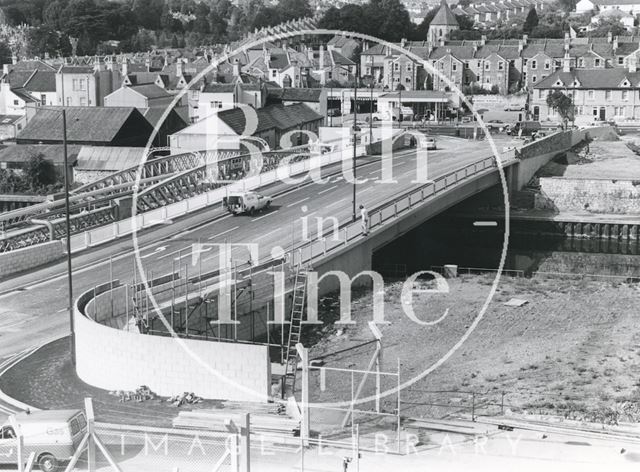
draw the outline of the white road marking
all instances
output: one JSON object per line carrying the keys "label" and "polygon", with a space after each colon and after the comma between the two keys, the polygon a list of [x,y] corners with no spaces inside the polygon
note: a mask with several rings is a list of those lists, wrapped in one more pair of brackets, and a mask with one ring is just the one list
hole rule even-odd
{"label": "white road marking", "polygon": [[475,221],[473,224],[474,226],[479,227],[497,227],[498,225],[497,221]]}
{"label": "white road marking", "polygon": [[278,232],[281,231],[281,228],[277,228],[277,229],[271,231],[267,233],[264,234],[254,239],[259,240],[266,237]]}
{"label": "white road marking", "polygon": [[239,228],[239,226],[236,226],[232,228],[217,234],[206,239],[210,240],[215,239],[223,235],[233,231]]}
{"label": "white road marking", "polygon": [[322,194],[330,191],[338,187],[338,185],[335,185],[319,192],[318,193],[318,194]]}
{"label": "white road marking", "polygon": [[306,197],[296,202],[292,203],[288,205],[287,204],[287,208],[291,207],[296,206],[310,199],[310,197]]}
{"label": "white road marking", "polygon": [[344,202],[341,201],[337,201],[327,206],[326,207],[326,208],[330,208],[341,204]]}
{"label": "white road marking", "polygon": [[255,218],[251,220],[253,222],[258,221],[262,219],[272,215],[273,214],[277,213],[277,209],[276,211],[268,213],[262,216]]}

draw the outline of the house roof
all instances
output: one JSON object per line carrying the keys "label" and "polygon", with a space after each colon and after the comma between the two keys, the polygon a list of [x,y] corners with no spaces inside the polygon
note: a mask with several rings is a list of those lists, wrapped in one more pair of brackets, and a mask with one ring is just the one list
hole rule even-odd
{"label": "house roof", "polygon": [[149,99],[155,99],[172,97],[173,96],[164,89],[154,84],[145,84],[141,85],[132,85],[127,87]]}
{"label": "house roof", "polygon": [[55,68],[48,64],[40,60],[20,60],[15,64],[10,66],[10,70],[17,71],[26,71],[33,72],[34,70],[51,71],[55,71]]}
{"label": "house roof", "polygon": [[322,90],[321,88],[285,88],[281,89],[273,89],[269,91],[269,96],[283,101],[306,102],[312,102],[319,103]]}
{"label": "house roof", "polygon": [[58,71],[58,73],[69,74],[93,74],[95,69],[91,66],[66,66],[62,65]]}
{"label": "house roof", "polygon": [[17,88],[15,89],[11,89],[12,94],[13,93],[21,99],[26,102],[35,103],[35,102],[39,102],[39,100],[32,96],[26,89],[22,88]]}
{"label": "house roof", "polygon": [[[281,130],[288,130],[302,124],[322,120],[323,116],[315,112],[305,104],[300,103],[287,106],[279,105],[273,105],[255,110],[257,115],[258,122],[256,132],[257,133],[274,128]],[[246,123],[245,112],[239,108],[232,109],[219,112],[217,116],[236,133],[239,135],[244,132]]]}
{"label": "house roof", "polygon": [[226,84],[228,83],[207,83],[203,88],[202,92],[207,93],[233,93],[236,87],[236,84],[232,83]]}
{"label": "house roof", "polygon": [[[139,110],[147,120],[154,128],[157,126],[166,110],[166,108],[160,107],[151,107]],[[169,118],[174,112],[184,123],[183,128],[187,126],[189,122],[188,117],[183,116],[175,107],[168,114],[166,119],[169,120]]]}
{"label": "house roof", "polygon": [[25,89],[32,92],[56,92],[56,73],[52,70],[36,70],[24,85]]}
{"label": "house roof", "polygon": [[605,6],[628,5],[635,5],[639,3],[638,0],[591,0],[593,4],[598,5]]}
{"label": "house roof", "polygon": [[431,22],[431,25],[435,25],[458,26],[458,22],[455,16],[446,2],[446,0],[441,0],[440,8],[439,9]]}
{"label": "house roof", "polygon": [[[55,164],[64,165],[64,158],[63,145],[59,144],[49,144],[45,145],[41,144],[20,144],[8,146],[0,150],[0,162],[27,163],[33,155],[42,154],[45,160],[51,161]],[[68,164],[72,166],[76,163],[77,156],[80,150],[80,146],[74,145],[67,146],[68,160]]]}
{"label": "house roof", "polygon": [[0,125],[5,125],[14,123],[18,121],[22,118],[23,118],[23,115],[0,115]]}
{"label": "house roof", "polygon": [[141,147],[94,146],[81,146],[77,156],[77,160],[76,169],[88,171],[119,171],[134,167],[140,163],[145,156],[145,148]]}
{"label": "house roof", "polygon": [[[133,107],[64,107],[67,115],[67,140],[72,141],[99,142],[109,143],[114,139],[132,115],[138,115],[140,119],[144,119],[140,113]],[[41,107],[16,138],[20,140],[57,141],[61,140],[63,135],[61,113],[62,107]]]}
{"label": "house roof", "polygon": [[331,50],[330,52],[331,56],[332,54],[333,62],[338,65],[351,66],[355,65],[355,62],[347,58],[336,50]]}
{"label": "house roof", "polygon": [[623,82],[625,78],[629,80],[632,85],[637,86],[640,82],[640,72],[630,72],[623,68],[600,68],[596,69],[574,69],[569,72],[565,72],[561,70],[555,72],[549,76],[537,83],[533,88],[540,89],[552,88],[559,78],[565,86],[571,86],[574,82],[576,78],[580,84],[580,88],[587,89],[612,89],[623,88],[618,85]]}

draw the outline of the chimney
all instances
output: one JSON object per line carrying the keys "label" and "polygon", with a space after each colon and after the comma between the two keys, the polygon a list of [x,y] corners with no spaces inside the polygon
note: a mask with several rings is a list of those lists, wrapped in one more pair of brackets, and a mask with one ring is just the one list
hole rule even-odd
{"label": "chimney", "polygon": [[322,45],[320,45],[319,52],[319,67],[322,71],[324,69],[325,65],[325,55],[324,46]]}
{"label": "chimney", "polygon": [[439,46],[443,47],[445,45],[445,41],[444,38],[441,37],[439,40]]}
{"label": "chimney", "polygon": [[3,75],[5,75],[9,74],[9,64],[3,64]]}
{"label": "chimney", "polygon": [[123,58],[121,66],[121,72],[123,77],[126,77],[128,74],[128,62],[127,58]]}
{"label": "chimney", "polygon": [[528,36],[527,34],[523,34],[522,39],[524,45],[526,46],[528,41]]}
{"label": "chimney", "polygon": [[524,41],[520,40],[518,42],[518,53],[521,54],[524,48]]}
{"label": "chimney", "polygon": [[477,41],[473,41],[473,49],[474,53],[477,52],[478,48],[478,43]]}
{"label": "chimney", "polygon": [[487,36],[486,35],[482,35],[481,38],[480,43],[483,47],[486,43]]}
{"label": "chimney", "polygon": [[17,56],[14,52],[14,54],[12,54],[12,63],[13,65],[17,64],[18,60]]}
{"label": "chimney", "polygon": [[563,60],[563,72],[567,73],[571,71],[570,64],[570,56],[568,51],[566,51]]}
{"label": "chimney", "polygon": [[183,65],[182,58],[178,58],[176,62],[176,76],[179,77],[183,75]]}
{"label": "chimney", "polygon": [[401,48],[405,48],[406,46],[407,40],[406,38],[402,38],[401,41]]}
{"label": "chimney", "polygon": [[629,57],[628,65],[629,63],[629,71],[630,73],[634,73],[637,72],[637,56],[634,54]]}
{"label": "chimney", "polygon": [[102,66],[99,59],[97,55],[95,56],[94,57],[94,72],[100,72],[102,69],[103,71]]}
{"label": "chimney", "polygon": [[234,63],[232,67],[233,69],[233,73],[234,77],[239,77],[240,75],[240,64],[236,62],[237,63]]}
{"label": "chimney", "polygon": [[614,53],[618,48],[619,46],[618,36],[616,35],[613,39],[613,49]]}
{"label": "chimney", "polygon": [[145,60],[145,67],[148,73],[149,71],[150,73],[151,65],[151,59],[149,54],[147,53]]}
{"label": "chimney", "polygon": [[564,49],[565,51],[569,51],[570,47],[570,35],[567,31],[565,34],[564,41]]}
{"label": "chimney", "polygon": [[610,30],[607,34],[607,39],[608,43],[612,43],[613,36],[611,31]]}

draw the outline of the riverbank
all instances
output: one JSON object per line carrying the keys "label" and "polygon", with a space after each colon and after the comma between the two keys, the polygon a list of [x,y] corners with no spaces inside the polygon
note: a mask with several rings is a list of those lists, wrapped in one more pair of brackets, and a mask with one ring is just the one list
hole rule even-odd
{"label": "riverbank", "polygon": [[[564,416],[569,418],[600,421],[640,421],[640,333],[637,328],[638,286],[619,279],[545,278],[518,278],[502,277],[493,300],[475,330],[454,354],[428,376],[402,391],[402,415],[414,417],[471,415],[474,407],[476,414],[521,413]],[[422,373],[425,369],[442,359],[472,325],[488,295],[494,274],[463,276],[449,280],[449,294],[414,294],[413,303],[416,315],[420,320],[436,320],[448,309],[448,315],[439,323],[427,327],[418,325],[404,314],[400,293],[402,283],[389,284],[385,289],[387,301],[385,317],[391,324],[379,327],[383,336],[384,370],[395,371],[398,358],[403,382]],[[357,349],[335,356],[329,354],[373,338],[366,322],[372,318],[371,296],[367,293],[353,301],[355,325],[330,330],[311,350],[311,357],[325,357],[326,366],[366,369],[374,347]],[[325,393],[312,387],[313,399],[324,400],[350,397],[350,380],[335,378]],[[512,298],[524,299],[527,303],[518,307],[505,305]],[[383,407],[392,408],[393,398],[383,401]],[[337,301],[325,300],[325,306],[335,308]],[[365,391],[372,392],[371,385]]]}

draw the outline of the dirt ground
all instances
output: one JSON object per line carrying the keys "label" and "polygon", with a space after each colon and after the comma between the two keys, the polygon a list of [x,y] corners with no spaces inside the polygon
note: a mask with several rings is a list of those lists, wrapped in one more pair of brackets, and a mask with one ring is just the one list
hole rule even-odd
{"label": "dirt ground", "polygon": [[[402,391],[401,412],[408,417],[470,415],[475,408],[475,414],[525,413],[563,416],[569,418],[608,423],[640,420],[640,333],[637,304],[640,288],[625,281],[568,279],[514,278],[502,277],[494,298],[474,331],[455,353],[430,374]],[[448,315],[434,326],[421,326],[409,319],[402,309],[400,282],[386,286],[385,319],[391,323],[380,327],[383,337],[383,371],[395,372],[399,359],[402,383],[418,375],[444,356],[472,324],[488,295],[494,275],[475,275],[449,279],[449,293],[415,293],[412,300],[416,316],[421,320],[437,320],[449,309]],[[372,319],[371,294],[361,293],[352,303],[355,326],[325,326],[322,339],[311,349],[310,358],[320,358],[325,367],[348,367],[354,369],[366,369],[375,348],[372,344],[336,355],[329,354],[374,339],[366,322]],[[348,400],[362,379],[326,371],[323,391],[319,372],[312,373],[312,398],[318,400]],[[335,315],[339,310],[336,300],[327,297],[323,302],[323,312]],[[394,412],[396,397],[391,394],[383,403],[384,411]],[[520,307],[510,307],[503,304],[511,298],[525,299],[528,303]],[[363,393],[375,393],[373,380],[366,380]],[[383,389],[393,383],[386,379]]]}

